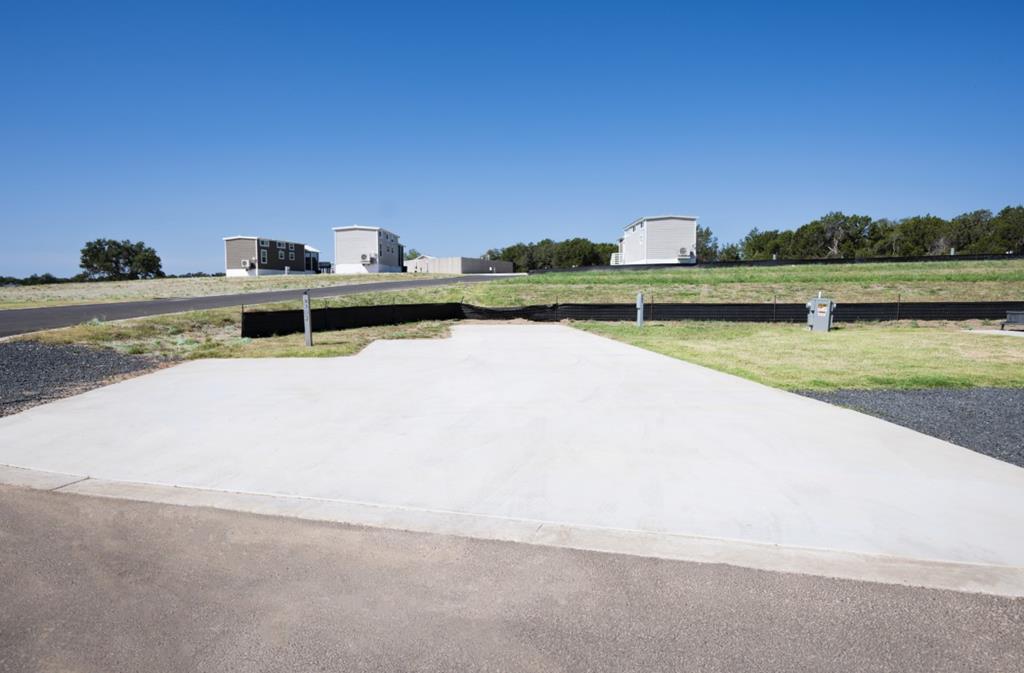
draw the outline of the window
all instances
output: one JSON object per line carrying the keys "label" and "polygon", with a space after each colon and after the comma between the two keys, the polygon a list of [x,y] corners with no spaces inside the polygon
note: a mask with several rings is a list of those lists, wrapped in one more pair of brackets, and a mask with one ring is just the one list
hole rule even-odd
{"label": "window", "polygon": [[259,239],[259,246],[263,248],[269,247],[269,240],[265,239]]}
{"label": "window", "polygon": [[284,260],[285,258],[285,252],[283,249],[279,249],[281,250],[278,250],[278,256],[279,260]]}
{"label": "window", "polygon": [[293,243],[288,243],[288,249],[289,251],[293,251],[295,248],[295,244]]}
{"label": "window", "polygon": [[285,246],[285,243],[281,241],[275,241],[275,244],[277,248],[282,248],[282,250]]}
{"label": "window", "polygon": [[289,252],[288,257],[289,257],[289,261],[294,261],[295,259],[295,253],[293,252]]}
{"label": "window", "polygon": [[268,263],[268,251],[265,249],[260,249],[260,263],[264,265]]}

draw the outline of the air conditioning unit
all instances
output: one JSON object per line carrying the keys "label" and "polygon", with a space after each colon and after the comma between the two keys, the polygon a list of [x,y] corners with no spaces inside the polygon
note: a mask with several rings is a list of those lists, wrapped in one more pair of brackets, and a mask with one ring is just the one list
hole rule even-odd
{"label": "air conditioning unit", "polygon": [[250,260],[246,259],[242,259],[244,260],[241,260],[241,267],[244,269],[249,269],[251,265],[251,264]]}

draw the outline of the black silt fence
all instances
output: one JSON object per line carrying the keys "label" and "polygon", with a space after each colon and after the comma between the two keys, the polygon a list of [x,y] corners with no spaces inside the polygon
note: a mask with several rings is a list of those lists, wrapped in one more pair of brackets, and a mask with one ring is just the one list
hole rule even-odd
{"label": "black silt fence", "polygon": [[[634,304],[563,304],[500,308],[490,308],[458,303],[435,303],[431,304],[403,304],[315,309],[311,311],[313,331],[326,331],[360,327],[391,325],[431,320],[500,320],[523,319],[540,322],[554,322],[563,320],[632,321],[637,317]],[[1008,311],[1024,311],[1024,301],[1005,302],[906,302],[837,304],[834,319],[839,322],[905,320],[943,320],[1004,319]],[[647,303],[644,308],[645,320],[684,321],[782,322],[799,323],[806,320],[805,304],[745,304]],[[302,310],[243,312],[241,336],[254,338],[303,332]]]}

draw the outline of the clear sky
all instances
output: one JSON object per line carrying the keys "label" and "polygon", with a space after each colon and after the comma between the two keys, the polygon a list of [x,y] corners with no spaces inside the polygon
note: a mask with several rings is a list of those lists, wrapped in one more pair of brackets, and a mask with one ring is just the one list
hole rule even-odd
{"label": "clear sky", "polygon": [[1020,2],[685,3],[470,3],[210,2],[47,3],[0,2],[0,229],[5,233],[0,275],[74,274],[83,241],[98,237],[141,239],[157,248],[168,273],[223,270],[223,235],[259,235],[305,241],[332,257],[330,227],[353,224],[393,228],[406,246],[434,255],[473,255],[521,240],[582,236],[610,242],[636,216],[668,213],[694,214],[723,240],[736,240],[752,227],[790,229],[833,209],[891,218],[929,212],[947,217],[978,208],[994,209],[1024,201],[1024,11]]}

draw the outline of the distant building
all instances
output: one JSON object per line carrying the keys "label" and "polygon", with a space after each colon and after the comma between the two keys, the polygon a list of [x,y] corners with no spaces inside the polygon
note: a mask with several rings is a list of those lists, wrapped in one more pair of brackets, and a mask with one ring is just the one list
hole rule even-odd
{"label": "distant building", "polygon": [[696,264],[696,237],[697,218],[690,216],[670,216],[661,216],[640,218],[625,227],[623,235],[619,240],[619,252],[611,254],[611,265],[630,264]]}
{"label": "distant building", "polygon": [[399,242],[399,237],[392,232],[378,227],[358,226],[349,226],[333,228],[335,250],[334,273],[339,274],[396,272],[404,272],[404,248]]}
{"label": "distant building", "polygon": [[447,257],[441,258],[422,255],[414,259],[405,261],[406,270],[411,273],[467,274],[504,273],[513,273],[513,262],[498,260],[490,260],[479,258],[457,257]]}
{"label": "distant building", "polygon": [[224,237],[225,253],[225,275],[231,277],[291,274],[312,274],[319,273],[319,251],[302,243],[249,236]]}

